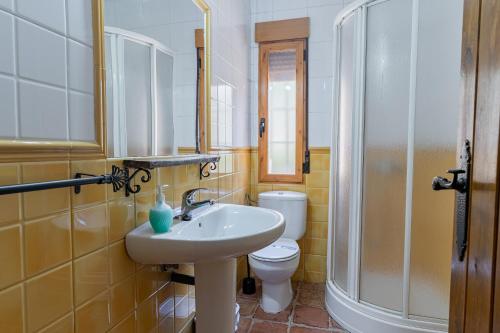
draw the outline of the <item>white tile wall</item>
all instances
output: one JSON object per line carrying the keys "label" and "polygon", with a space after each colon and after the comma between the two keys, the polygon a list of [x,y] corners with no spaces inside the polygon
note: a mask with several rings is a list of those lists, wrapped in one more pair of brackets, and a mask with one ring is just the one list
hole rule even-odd
{"label": "white tile wall", "polygon": [[194,49],[195,44],[194,41],[194,30],[203,27],[203,20],[199,11],[198,16],[199,20],[194,21],[180,22],[176,22],[172,24],[172,33],[171,48],[177,53],[188,53],[195,54]]}
{"label": "white tile wall", "polygon": [[[86,0],[66,0],[67,6],[67,13],[68,19],[67,21],[69,36],[73,39],[77,40],[91,46],[93,38],[92,13],[92,1]],[[38,0],[32,0],[35,1],[40,1]]]}
{"label": "white tile wall", "polygon": [[18,81],[19,91],[20,135],[23,138],[39,138],[59,140],[67,140],[69,136],[68,133],[68,121],[67,94],[65,89],[57,88],[50,86],[32,82],[24,81]]}
{"label": "white tile wall", "polygon": [[0,113],[1,117],[0,126],[0,137],[17,137],[17,124],[16,113],[11,111],[16,109],[15,94],[15,80],[10,77],[4,77],[0,75]]}
{"label": "white tile wall", "polygon": [[[0,90],[2,122],[0,126],[0,136],[5,138],[32,139],[67,140],[71,138],[77,138],[88,141],[95,141],[93,93],[92,19],[91,10],[91,0],[20,0],[14,1],[0,0],[0,86]],[[73,97],[76,93],[73,89],[84,92],[85,96]],[[70,109],[73,114],[70,118]]]}
{"label": "white tile wall", "polygon": [[66,25],[65,0],[46,0],[42,1],[38,0],[17,0],[17,13],[33,21],[62,33],[66,33]]}
{"label": "white tile wall", "polygon": [[14,51],[13,24],[14,20],[12,16],[4,12],[0,11],[0,44],[2,48],[2,52],[0,52],[0,72],[11,74],[15,73],[14,72]]}
{"label": "white tile wall", "polygon": [[66,74],[67,70],[66,59],[66,41],[64,37],[26,21],[20,20],[16,20],[17,26],[17,41],[18,51],[17,55],[19,72],[19,76],[30,79],[63,87],[66,87]]}
{"label": "white tile wall", "polygon": [[[216,84],[212,88],[212,134],[217,133],[215,136],[212,136],[212,145],[220,147],[230,147],[234,146],[234,137],[236,133],[241,134],[232,130],[234,127],[241,128],[248,127],[248,119],[244,119],[246,114],[239,115],[237,106],[240,102],[238,99],[238,93],[236,88],[228,82],[224,81],[220,77],[216,77],[215,80]],[[239,117],[238,121],[233,120],[235,116]],[[248,133],[248,131],[243,131],[243,133]]]}
{"label": "white tile wall", "polygon": [[93,85],[93,50],[86,45],[70,40],[68,43],[68,67],[69,69],[68,74],[69,80],[68,84],[70,89],[76,90],[90,94],[92,94],[94,88]]}
{"label": "white tile wall", "polygon": [[[154,39],[164,45],[170,47],[172,43],[172,34],[168,26],[161,25],[159,26],[154,26],[142,27],[134,28],[133,31],[150,37]],[[122,25],[114,25],[120,27]]]}
{"label": "white tile wall", "polygon": [[170,0],[172,5],[172,18],[171,23],[183,22],[187,22],[192,21],[194,17],[199,17],[201,11],[195,6],[194,6],[187,1],[181,0]]}
{"label": "white tile wall", "polygon": [[[250,24],[251,6],[257,5],[248,0],[208,0],[212,13],[212,32],[213,36],[212,45],[212,69],[213,73],[211,94],[212,98],[212,141],[214,145],[218,144],[236,147],[249,146],[250,142],[250,128],[249,124],[250,114],[250,37],[251,31]],[[267,3],[272,1],[264,0],[259,2],[259,8],[266,8]],[[226,86],[232,92],[228,100]],[[223,93],[222,105],[218,103],[221,99]]]}
{"label": "white tile wall", "polygon": [[252,35],[251,40],[251,76],[250,103],[251,113],[250,122],[251,142],[252,146],[257,146],[258,102],[258,46],[254,41],[254,24],[260,22],[301,17],[310,17],[311,23],[311,34],[309,40],[309,98],[308,102],[309,120],[309,142],[311,147],[329,146],[331,133],[332,89],[333,67],[333,27],[335,17],[350,0],[250,0],[252,9],[251,20]]}
{"label": "white tile wall", "polygon": [[94,103],[93,95],[71,91],[69,94],[69,116],[70,138],[71,140],[84,141],[91,141],[95,140],[95,126],[93,109]]}
{"label": "white tile wall", "polygon": [[0,0],[0,8],[2,8],[2,7],[6,9],[12,10],[14,5],[13,6],[14,0]]}

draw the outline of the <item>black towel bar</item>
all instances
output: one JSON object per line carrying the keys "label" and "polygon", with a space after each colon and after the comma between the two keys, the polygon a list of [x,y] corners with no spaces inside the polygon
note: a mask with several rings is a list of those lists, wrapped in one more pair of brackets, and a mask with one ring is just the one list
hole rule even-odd
{"label": "black towel bar", "polygon": [[32,183],[18,184],[0,186],[0,195],[28,192],[43,190],[69,187],[73,187],[76,194],[80,193],[81,186],[93,184],[113,184],[113,191],[116,192],[125,187],[125,193],[127,197],[132,193],[137,193],[141,190],[141,186],[137,184],[131,185],[132,179],[140,172],[144,173],[141,177],[141,181],[145,183],[151,180],[151,173],[148,169],[138,168],[130,175],[128,167],[123,169],[113,165],[111,174],[108,174],[99,176],[81,173],[77,173],[73,179]]}

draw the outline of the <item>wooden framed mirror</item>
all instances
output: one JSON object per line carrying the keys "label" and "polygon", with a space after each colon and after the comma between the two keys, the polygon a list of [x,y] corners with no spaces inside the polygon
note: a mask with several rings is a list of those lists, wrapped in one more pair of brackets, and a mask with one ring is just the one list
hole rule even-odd
{"label": "wooden framed mirror", "polygon": [[0,85],[2,124],[0,126],[0,158],[2,162],[100,157],[105,156],[104,105],[105,94],[102,83],[104,79],[102,40],[102,32],[103,22],[101,0],[67,2],[67,8],[60,6],[54,9],[50,16],[45,16],[32,6],[17,6],[17,8],[2,8],[1,14],[4,18],[2,28],[11,33],[1,52]]}

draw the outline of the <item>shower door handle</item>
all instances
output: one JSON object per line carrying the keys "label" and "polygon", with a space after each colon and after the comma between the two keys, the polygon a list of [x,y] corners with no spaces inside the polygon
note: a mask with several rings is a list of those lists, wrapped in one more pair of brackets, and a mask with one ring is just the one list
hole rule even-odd
{"label": "shower door handle", "polygon": [[443,190],[447,190],[452,189],[462,193],[466,192],[468,183],[467,185],[466,177],[459,177],[467,172],[466,170],[460,169],[451,169],[446,172],[454,175],[453,176],[452,182],[443,177],[436,177],[433,179],[432,186],[433,190],[438,191]]}
{"label": "shower door handle", "polygon": [[453,174],[453,179],[450,181],[443,177],[434,177],[432,184],[432,189],[436,191],[447,190],[453,190],[457,191],[455,197],[456,242],[459,262],[464,260],[467,243],[469,199],[469,192],[470,188],[469,181],[469,177],[471,166],[471,153],[469,140],[466,140],[463,147],[460,157],[460,167],[456,169],[451,169],[447,172]]}

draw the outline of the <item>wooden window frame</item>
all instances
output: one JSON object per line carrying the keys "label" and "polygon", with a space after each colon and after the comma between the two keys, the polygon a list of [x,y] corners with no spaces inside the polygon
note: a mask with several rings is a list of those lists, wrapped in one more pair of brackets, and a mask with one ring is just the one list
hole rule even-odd
{"label": "wooden window frame", "polygon": [[[259,44],[259,121],[258,126],[260,126],[261,119],[264,119],[265,125],[265,129],[258,139],[259,173],[259,182],[266,182],[297,183],[303,183],[303,166],[305,151],[305,115],[307,103],[307,69],[306,62],[307,40],[306,38],[270,42],[263,42]],[[268,109],[269,56],[272,51],[296,49],[296,139],[295,174],[291,175],[285,174],[270,174],[268,170],[268,118],[269,114]]]}

